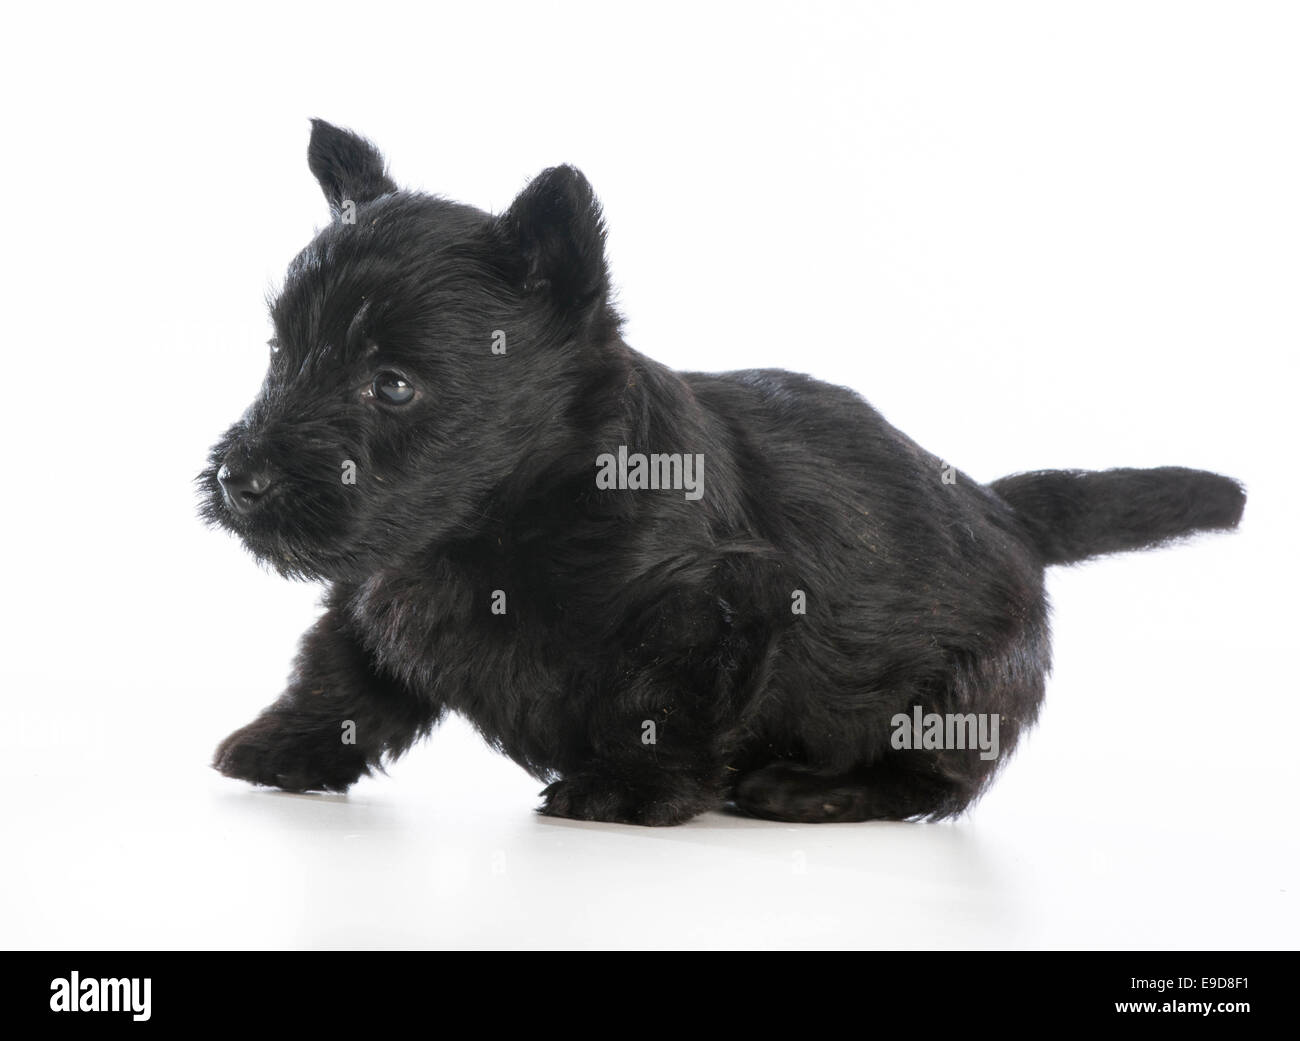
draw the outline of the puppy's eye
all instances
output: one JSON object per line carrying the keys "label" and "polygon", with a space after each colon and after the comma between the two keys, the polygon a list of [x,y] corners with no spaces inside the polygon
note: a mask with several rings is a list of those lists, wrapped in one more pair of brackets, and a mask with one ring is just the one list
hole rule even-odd
{"label": "puppy's eye", "polygon": [[405,405],[414,399],[416,392],[413,385],[397,372],[385,371],[376,375],[369,388],[370,396],[388,405]]}
{"label": "puppy's eye", "polygon": [[277,338],[272,337],[267,343],[271,354],[274,355],[278,353],[280,349],[280,344]]}

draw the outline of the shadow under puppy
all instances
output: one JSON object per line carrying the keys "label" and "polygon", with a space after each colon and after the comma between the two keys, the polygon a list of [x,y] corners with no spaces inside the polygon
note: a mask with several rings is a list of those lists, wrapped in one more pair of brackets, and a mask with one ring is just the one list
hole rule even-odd
{"label": "shadow under puppy", "polygon": [[[294,791],[339,791],[406,750],[451,710],[471,720],[490,744],[545,782],[543,814],[664,826],[729,803],[755,816],[806,822],[950,817],[972,803],[1037,714],[1050,661],[1044,567],[1237,525],[1245,495],[1232,479],[1181,468],[1021,474],[982,486],[918,447],[851,391],[781,370],[678,374],[628,348],[611,302],[600,207],[583,175],[567,165],[542,172],[501,216],[395,186],[374,146],[354,134],[314,120],[308,155],[333,219],[293,262],[272,311],[275,334],[265,385],[251,407],[215,446],[201,481],[206,519],[237,534],[258,558],[284,575],[328,583],[325,613],[305,636],[286,692],[217,750],[214,766],[227,776]],[[996,725],[996,754],[959,735],[973,719]],[[960,722],[945,729],[898,740],[905,727],[934,718]]]}

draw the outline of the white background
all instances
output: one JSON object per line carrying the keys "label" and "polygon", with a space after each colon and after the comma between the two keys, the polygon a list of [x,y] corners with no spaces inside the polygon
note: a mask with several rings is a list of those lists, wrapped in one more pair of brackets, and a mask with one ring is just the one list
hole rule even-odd
{"label": "white background", "polygon": [[[1,66],[4,298],[2,713],[5,849],[0,861],[0,943],[7,947],[463,946],[1280,947],[1297,943],[1296,468],[1294,410],[1300,266],[1299,27],[1293,4],[1091,2],[643,5],[356,4],[18,7],[7,13]],[[854,387],[924,446],[984,481],[1023,468],[1182,464],[1230,473],[1250,485],[1240,533],[1052,573],[1057,662],[1043,718],[985,800],[957,824],[796,827],[711,814],[676,830],[650,830],[539,819],[535,783],[454,721],[390,771],[338,798],[257,792],[207,769],[213,746],[279,693],[299,633],[313,621],[319,590],[265,575],[231,538],[202,528],[191,483],[211,442],[251,401],[266,361],[264,295],[327,214],[304,160],[311,115],[360,130],[384,148],[397,181],[499,211],[537,170],[565,160],[583,168],[606,205],[612,266],[633,347],[679,368],[789,367]]]}

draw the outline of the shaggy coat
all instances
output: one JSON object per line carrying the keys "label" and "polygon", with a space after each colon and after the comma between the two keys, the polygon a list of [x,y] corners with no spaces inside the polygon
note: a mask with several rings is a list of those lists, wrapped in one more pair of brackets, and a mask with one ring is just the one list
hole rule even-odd
{"label": "shaggy coat", "polygon": [[[450,711],[470,719],[488,742],[545,783],[543,814],[652,825],[675,824],[728,804],[758,817],[807,822],[951,817],[976,799],[1038,711],[1050,662],[1044,568],[1236,525],[1245,505],[1242,487],[1226,477],[1180,468],[1018,474],[983,486],[919,447],[852,391],[778,369],[711,374],[674,372],[629,348],[610,300],[601,210],[584,176],[569,166],[544,171],[501,216],[396,187],[373,146],[354,134],[315,120],[308,155],[333,219],[293,262],[271,310],[276,335],[261,395],[215,447],[201,479],[206,520],[236,533],[259,559],[285,575],[328,584],[325,613],[305,636],[286,692],[215,753],[222,774],[281,789],[339,791],[406,750]],[[988,759],[975,747],[897,747],[896,721],[915,711],[999,719],[999,755]],[[629,466],[611,488],[598,459],[655,455],[655,488]],[[701,494],[691,498],[676,480],[685,461],[698,462]]]}

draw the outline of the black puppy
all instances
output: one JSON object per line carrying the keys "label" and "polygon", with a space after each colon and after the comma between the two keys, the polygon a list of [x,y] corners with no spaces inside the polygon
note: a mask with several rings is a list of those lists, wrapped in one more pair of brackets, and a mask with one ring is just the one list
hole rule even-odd
{"label": "black puppy", "polygon": [[1237,525],[1245,503],[1242,488],[1229,478],[1181,468],[1021,474],[982,486],[918,447],[851,391],[788,372],[676,373],[629,349],[610,301],[601,211],[585,178],[570,166],[542,172],[501,216],[394,186],[376,149],[357,135],[315,120],[307,157],[334,217],[292,264],[274,305],[270,366],[260,397],[214,448],[202,481],[205,518],[238,534],[257,557],[285,575],[328,583],[327,611],[306,635],[286,692],[217,750],[214,766],[226,775],[282,789],[339,791],[408,748],[451,710],[471,719],[489,743],[548,784],[541,812],[557,816],[664,826],[729,803],[755,816],[806,822],[953,816],[972,803],[1037,714],[1050,661],[1044,567]]}

